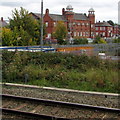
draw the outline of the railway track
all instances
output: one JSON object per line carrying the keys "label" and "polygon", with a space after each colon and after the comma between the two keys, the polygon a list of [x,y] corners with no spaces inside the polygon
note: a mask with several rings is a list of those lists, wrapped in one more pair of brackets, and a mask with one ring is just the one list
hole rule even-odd
{"label": "railway track", "polygon": [[51,100],[42,99],[34,98],[19,96],[10,95],[2,94],[1,96],[3,101],[1,110],[4,112],[17,114],[25,116],[28,116],[34,118],[35,120],[40,119],[58,120],[65,120],[69,119],[70,120],[74,119],[88,118],[92,119],[97,118],[103,118],[101,119],[108,118],[114,118],[116,119],[120,117],[120,109],[114,108],[110,108],[98,106],[93,106],[91,105],[74,103],[57,101]]}
{"label": "railway track", "polygon": [[82,91],[66,89],[55,88],[47,87],[43,87],[27,85],[18,84],[4,83],[6,84],[2,84],[2,92],[3,94],[16,95],[20,96],[36,98],[45,99],[53,100],[57,101],[61,101],[75,103],[83,104],[87,104],[95,106],[101,106],[111,108],[120,108],[119,103],[119,94],[109,93],[98,92]]}

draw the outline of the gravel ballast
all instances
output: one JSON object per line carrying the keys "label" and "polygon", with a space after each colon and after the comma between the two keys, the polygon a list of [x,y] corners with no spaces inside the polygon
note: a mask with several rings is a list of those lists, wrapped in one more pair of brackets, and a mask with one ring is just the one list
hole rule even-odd
{"label": "gravel ballast", "polygon": [[39,88],[29,87],[14,86],[8,85],[3,85],[2,88],[2,93],[5,94],[15,95],[19,96],[30,97],[43,99],[47,99],[59,101],[71,102],[75,103],[86,104],[97,106],[102,106],[112,108],[119,108],[119,95],[115,94],[117,95],[104,94],[106,93],[100,94],[102,93],[98,94],[90,94],[86,92],[76,92],[68,90],[64,90],[60,89],[60,90],[45,88],[37,87]]}

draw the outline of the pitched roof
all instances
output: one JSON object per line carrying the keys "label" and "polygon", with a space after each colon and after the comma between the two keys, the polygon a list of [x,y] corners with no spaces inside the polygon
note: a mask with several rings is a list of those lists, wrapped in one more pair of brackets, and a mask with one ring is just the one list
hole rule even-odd
{"label": "pitched roof", "polygon": [[88,20],[88,18],[85,14],[81,14],[75,13],[74,15],[74,19],[77,20]]}
{"label": "pitched roof", "polygon": [[[63,15],[53,14],[49,14],[50,17],[55,21],[67,21],[65,17]],[[85,14],[81,14],[75,13],[74,15],[74,19],[77,20],[88,20],[88,18]]]}
{"label": "pitched roof", "polygon": [[55,21],[66,21],[65,17],[63,15],[53,14],[49,14],[50,17]]}
{"label": "pitched roof", "polygon": [[95,26],[100,26],[103,27],[101,26],[105,27],[103,26],[109,27],[113,26],[111,25],[107,22],[98,22],[98,24],[97,22]]}
{"label": "pitched roof", "polygon": [[32,14],[36,19],[40,19],[41,18],[41,14],[37,13],[30,12],[32,13],[29,14]]}
{"label": "pitched roof", "polygon": [[[49,14],[49,15],[51,18],[52,19],[55,21],[67,21],[65,17],[63,15],[53,14]],[[80,13],[82,14],[76,13],[74,13],[74,19],[77,20],[88,20],[88,17],[84,14]],[[33,16],[39,19],[41,16],[41,14],[37,13],[32,13],[31,11],[31,14],[35,15]]]}

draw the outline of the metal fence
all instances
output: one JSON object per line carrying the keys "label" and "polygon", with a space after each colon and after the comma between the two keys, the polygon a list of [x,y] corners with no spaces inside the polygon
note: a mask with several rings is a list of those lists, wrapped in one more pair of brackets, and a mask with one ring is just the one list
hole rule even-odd
{"label": "metal fence", "polygon": [[[109,56],[119,56],[120,54],[120,43],[109,43],[107,44],[92,44],[78,45],[56,45],[52,46],[56,49],[59,48],[67,48],[65,49],[70,48],[79,48],[77,47],[81,48],[80,47],[83,49],[84,49],[89,53],[90,53],[92,49],[92,54],[94,55],[98,55],[100,53],[104,53]],[[91,47],[91,49],[86,49],[86,48],[90,47],[89,48]],[[72,52],[76,50],[74,50],[74,49],[70,51]],[[75,51],[79,51],[82,49],[79,49]]]}

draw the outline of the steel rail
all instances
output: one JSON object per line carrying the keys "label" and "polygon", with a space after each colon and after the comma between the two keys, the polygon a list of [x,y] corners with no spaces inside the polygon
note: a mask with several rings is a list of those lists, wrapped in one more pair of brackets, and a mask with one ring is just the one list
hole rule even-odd
{"label": "steel rail", "polygon": [[4,108],[0,108],[1,111],[6,113],[10,113],[18,115],[27,116],[31,118],[39,119],[40,118],[48,120],[71,120],[73,119],[61,118],[60,118],[52,116],[43,115],[29,112],[25,112],[17,110]]}
{"label": "steel rail", "polygon": [[82,91],[69,89],[61,88],[56,88],[52,87],[54,88],[50,87],[44,87],[32,85],[19,84],[7,83],[0,83],[0,85],[11,86],[15,87],[19,87],[23,88],[21,87],[26,88],[37,89],[50,90],[55,91],[66,92],[75,93],[84,94],[95,95],[107,97],[110,96],[114,97],[118,97],[120,94],[114,93],[110,93],[100,92],[86,91]]}
{"label": "steel rail", "polygon": [[111,112],[120,113],[120,109],[118,108],[111,108],[100,106],[96,106],[85,104],[72,103],[68,102],[57,101],[45,99],[41,99],[28,97],[17,96],[5,94],[4,94],[0,95],[0,96],[4,98],[9,98],[23,100],[32,101],[37,102],[41,103],[39,102],[46,104],[51,104],[65,106],[77,108],[83,109],[82,108],[86,109],[95,110],[104,111]]}

